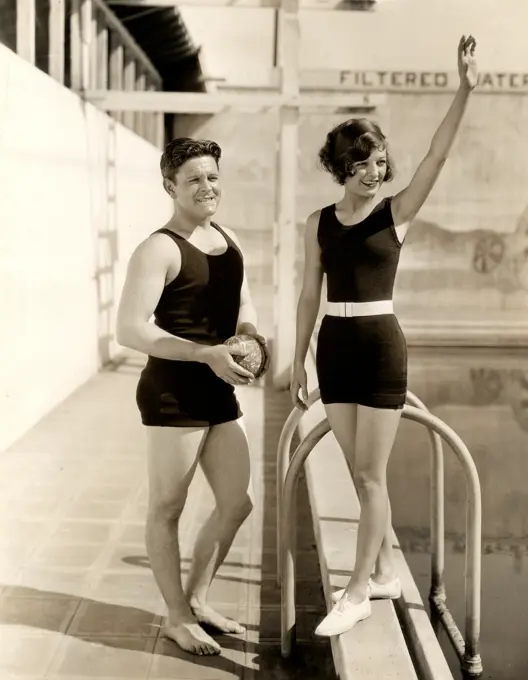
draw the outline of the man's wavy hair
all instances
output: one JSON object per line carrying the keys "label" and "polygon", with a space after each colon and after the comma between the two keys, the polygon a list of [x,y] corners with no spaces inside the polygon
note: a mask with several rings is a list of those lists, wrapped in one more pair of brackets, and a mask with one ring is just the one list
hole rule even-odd
{"label": "man's wavy hair", "polygon": [[161,173],[163,178],[173,181],[178,170],[185,162],[193,158],[197,158],[205,156],[213,157],[218,167],[222,152],[220,147],[216,142],[208,140],[198,140],[186,137],[184,138],[176,138],[167,144],[161,157],[160,164]]}
{"label": "man's wavy hair", "polygon": [[347,179],[355,174],[354,163],[365,161],[376,150],[386,150],[387,156],[387,167],[384,182],[392,181],[394,174],[394,164],[388,149],[386,139],[379,126],[375,123],[364,118],[351,119],[337,126],[328,133],[325,144],[320,150],[318,156],[321,167],[331,174],[337,183],[344,185]]}

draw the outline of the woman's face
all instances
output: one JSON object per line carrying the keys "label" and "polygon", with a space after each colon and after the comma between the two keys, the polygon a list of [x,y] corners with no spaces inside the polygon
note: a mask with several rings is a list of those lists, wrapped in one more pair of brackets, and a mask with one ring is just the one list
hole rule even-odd
{"label": "woman's face", "polygon": [[385,149],[375,149],[366,160],[353,163],[351,169],[352,174],[346,179],[345,186],[346,191],[358,195],[365,197],[372,197],[377,193],[381,186],[387,171],[387,158]]}

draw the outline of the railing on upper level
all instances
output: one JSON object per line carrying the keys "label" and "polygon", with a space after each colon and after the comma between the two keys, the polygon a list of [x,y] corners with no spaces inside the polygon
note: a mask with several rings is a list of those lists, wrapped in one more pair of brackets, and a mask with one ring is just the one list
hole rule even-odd
{"label": "railing on upper level", "polygon": [[[10,19],[12,26],[2,31],[6,44],[14,49],[21,57],[45,71],[54,79],[82,95],[90,89],[102,89],[144,91],[160,91],[163,85],[161,77],[149,58],[117,17],[103,0],[3,0],[6,24]],[[112,113],[113,117],[158,147],[162,147],[164,134],[163,114],[155,112],[132,112]]]}

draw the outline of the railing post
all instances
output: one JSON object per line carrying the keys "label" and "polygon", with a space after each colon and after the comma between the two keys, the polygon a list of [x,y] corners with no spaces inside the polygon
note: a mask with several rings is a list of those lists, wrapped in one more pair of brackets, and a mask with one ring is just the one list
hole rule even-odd
{"label": "railing post", "polygon": [[[134,91],[136,87],[136,62],[131,52],[125,49],[124,81],[124,91]],[[135,115],[134,111],[125,111],[123,114],[123,124],[133,130],[134,125],[134,119]]]}
{"label": "railing post", "polygon": [[[136,112],[135,118],[135,122],[134,127],[137,134],[143,137],[147,135],[145,122],[147,113],[139,111],[140,112]],[[146,75],[143,70],[139,63],[136,68],[136,90],[141,91],[146,91]]]}
{"label": "railing post", "polygon": [[[445,514],[444,507],[445,503],[444,484],[444,461],[441,436],[428,428],[428,433],[430,437],[432,446],[431,473],[430,509],[431,543],[431,580],[430,597],[445,597],[444,573],[445,555]],[[412,392],[408,392],[407,401],[410,405],[421,409],[426,412],[430,412],[425,404]]]}
{"label": "railing post", "polygon": [[81,15],[81,4],[80,0],[71,0],[70,29],[70,85],[71,89],[78,92],[82,87],[82,52],[81,48],[82,42]]}
{"label": "railing post", "polygon": [[[123,90],[124,68],[124,48],[119,39],[119,35],[114,31],[110,31],[110,37],[109,78],[110,90]],[[121,122],[123,118],[123,113],[118,111],[116,112],[111,112],[113,116],[117,121]]]}
{"label": "railing post", "polygon": [[81,34],[82,38],[81,45],[81,90],[85,92],[90,89],[93,81],[93,72],[92,68],[93,64],[92,55],[93,33],[93,12],[94,10],[92,0],[81,0]]}
{"label": "railing post", "polygon": [[35,64],[36,56],[36,4],[35,0],[16,0],[16,49],[19,56],[32,64]]}
{"label": "railing post", "polygon": [[97,46],[96,73],[96,87],[99,89],[106,90],[109,86],[109,31],[100,13],[98,13],[96,28],[97,26],[97,34],[96,38]]}
{"label": "railing post", "polygon": [[464,653],[462,659],[462,669],[472,676],[479,676],[482,672],[482,666],[480,654],[480,631],[481,579],[481,517],[480,498],[469,494],[467,506],[466,529],[465,589],[466,603],[465,640]]}
{"label": "railing post", "polygon": [[[277,547],[277,571],[276,575],[277,585],[280,586],[281,570],[280,522],[282,507],[283,488],[288,470],[290,459],[291,442],[304,413],[300,408],[295,407],[291,412],[282,429],[277,450],[276,481],[277,515],[277,529],[276,533]],[[318,388],[309,393],[307,404],[308,409],[320,399],[320,392]]]}
{"label": "railing post", "polygon": [[[146,136],[149,142],[157,146],[156,131],[156,118],[157,114],[154,112],[145,112],[145,118]],[[152,82],[151,78],[147,76],[147,80],[146,87],[147,91],[156,91],[156,85]]]}
{"label": "railing post", "polygon": [[49,18],[48,22],[49,28],[49,75],[61,84],[64,83],[65,63],[65,52],[64,48],[65,38],[65,32],[66,12],[64,0],[50,0],[49,9]]}
{"label": "railing post", "polygon": [[297,527],[296,514],[296,492],[299,475],[308,456],[320,440],[329,432],[330,427],[326,419],[312,429],[297,448],[291,459],[284,484],[282,509],[280,517],[281,547],[281,570],[282,574],[281,585],[281,652],[283,657],[289,657],[295,640],[296,622],[295,596],[296,560],[296,531]]}
{"label": "railing post", "polygon": [[98,36],[99,12],[97,5],[93,5],[91,15],[91,23],[89,53],[90,71],[89,84],[90,88],[98,88],[98,75],[99,53]]}
{"label": "railing post", "polygon": [[467,499],[466,526],[466,566],[465,573],[466,595],[465,635],[463,638],[446,605],[445,594],[431,598],[446,632],[460,660],[462,669],[472,675],[480,675],[482,671],[482,663],[479,650],[480,628],[481,573],[481,543],[482,515],[480,482],[475,464],[464,442],[450,427],[437,417],[426,411],[410,406],[405,406],[403,417],[424,425],[438,434],[450,445],[462,466],[466,480]]}

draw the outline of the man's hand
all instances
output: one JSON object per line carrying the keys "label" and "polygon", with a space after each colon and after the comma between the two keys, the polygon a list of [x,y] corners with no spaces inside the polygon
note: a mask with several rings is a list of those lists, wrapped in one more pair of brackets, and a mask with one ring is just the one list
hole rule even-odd
{"label": "man's hand", "polygon": [[268,370],[271,362],[271,358],[267,343],[267,340],[264,336],[260,335],[254,325],[250,323],[242,323],[237,327],[236,335],[246,335],[254,338],[258,341],[262,348],[265,354],[265,362],[261,374],[262,375]]}
{"label": "man's hand", "polygon": [[195,360],[201,363],[207,364],[216,375],[227,383],[233,385],[247,385],[255,378],[252,374],[234,361],[232,356],[244,356],[244,353],[238,348],[221,344],[213,346],[205,346],[197,351],[195,355]]}
{"label": "man's hand", "polygon": [[255,330],[254,332],[245,332],[244,334],[255,338],[260,344],[265,356],[264,364],[262,369],[259,375],[264,375],[268,370],[271,362],[271,358],[267,343],[267,341],[265,337],[261,335]]}
{"label": "man's hand", "polygon": [[268,370],[270,366],[271,360],[271,356],[268,347],[266,338],[256,333],[253,337],[260,343],[262,348],[264,352],[265,358],[263,367],[261,371],[260,375],[264,375]]}

